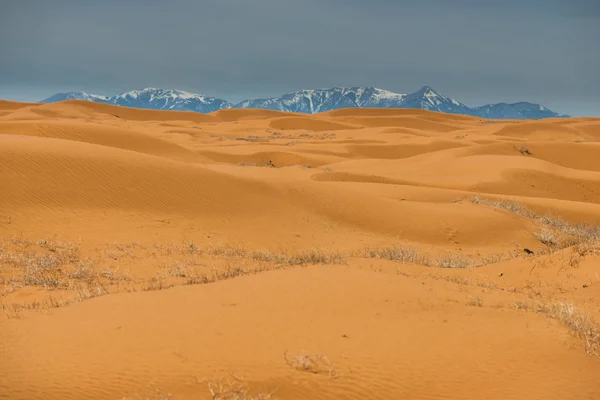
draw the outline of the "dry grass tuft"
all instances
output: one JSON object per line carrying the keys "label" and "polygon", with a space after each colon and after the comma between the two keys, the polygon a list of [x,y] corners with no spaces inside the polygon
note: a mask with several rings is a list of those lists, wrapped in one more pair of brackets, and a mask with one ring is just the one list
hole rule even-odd
{"label": "dry grass tuft", "polygon": [[248,271],[242,267],[238,265],[232,266],[228,265],[225,270],[221,270],[213,269],[213,277],[214,277],[213,281],[232,279],[241,276],[248,274]]}
{"label": "dry grass tuft", "polygon": [[573,251],[578,255],[580,256],[584,256],[589,254],[600,255],[600,241],[596,241],[594,242],[587,242],[578,244],[573,247]]}
{"label": "dry grass tuft", "polygon": [[358,256],[364,258],[384,259],[392,261],[416,263],[416,264],[429,265],[429,260],[427,255],[422,254],[414,248],[410,247],[381,247],[379,248],[368,248],[359,253]]}
{"label": "dry grass tuft", "polygon": [[346,256],[339,252],[328,252],[318,249],[308,249],[296,254],[274,253],[267,250],[263,250],[250,252],[247,256],[255,261],[270,262],[285,266],[307,265],[324,264],[346,264]]}
{"label": "dry grass tuft", "polygon": [[84,261],[78,261],[75,265],[75,269],[68,273],[68,277],[72,279],[90,282],[93,280],[95,275],[94,268],[95,265],[93,261],[89,260]]}
{"label": "dry grass tuft", "polygon": [[494,282],[486,281],[481,281],[470,277],[466,277],[461,275],[441,275],[436,274],[432,275],[428,275],[429,278],[436,280],[443,280],[454,284],[492,289],[497,289],[498,285]]}
{"label": "dry grass tuft", "polygon": [[399,262],[408,262],[428,266],[432,266],[440,268],[476,268],[491,264],[499,263],[508,260],[519,257],[518,251],[508,251],[503,253],[491,254],[483,256],[473,257],[469,255],[458,253],[444,252],[433,256],[420,252],[414,248],[410,247],[380,247],[378,248],[368,248],[359,252],[355,253],[356,257],[382,259]]}
{"label": "dry grass tuft", "polygon": [[565,301],[559,301],[534,305],[532,306],[522,302],[518,302],[514,305],[516,309],[533,311],[559,321],[567,327],[571,333],[584,340],[586,354],[592,356],[600,358],[600,329],[593,319],[587,314],[570,303]]}
{"label": "dry grass tuft", "polygon": [[585,340],[585,346],[586,354],[600,357],[600,330],[596,325],[593,319],[570,303],[566,302],[556,302],[550,304],[538,305],[537,312],[541,313],[559,321],[568,327],[570,331]]}
{"label": "dry grass tuft", "polygon": [[477,196],[472,196],[470,199],[472,203],[493,207],[505,209],[509,211],[528,218],[535,219],[539,216],[523,204],[521,203],[510,201],[484,198]]}
{"label": "dry grass tuft", "polygon": [[251,136],[243,137],[238,137],[235,139],[239,141],[256,142],[269,142],[269,140],[267,137],[263,137],[254,135],[249,135]]}
{"label": "dry grass tuft", "polygon": [[[0,296],[1,303],[0,307],[10,318],[22,311],[33,310],[42,310],[50,308],[62,307],[75,301],[79,301],[121,290],[116,288],[109,290],[109,286],[120,286],[121,282],[131,280],[128,276],[122,275],[108,269],[97,270],[96,265],[97,261],[90,259],[82,259],[80,255],[79,242],[62,242],[56,239],[32,241],[22,238],[11,238],[0,243]],[[23,303],[8,303],[4,300],[5,296],[19,289],[27,286],[34,287],[40,287],[49,291],[57,291],[61,294]]]}
{"label": "dry grass tuft", "polygon": [[233,374],[232,373],[230,378],[214,383],[209,383],[208,388],[213,400],[263,400],[274,399],[273,392],[265,393],[267,392],[258,392],[253,394],[249,389],[247,384],[240,378]]}
{"label": "dry grass tuft", "polygon": [[272,168],[274,164],[266,163],[246,162],[241,162],[236,165],[243,167],[263,167]]}
{"label": "dry grass tuft", "polygon": [[515,302],[514,305],[515,309],[520,310],[527,310],[529,309],[529,305],[523,302]]}
{"label": "dry grass tuft", "polygon": [[284,353],[284,360],[289,366],[299,371],[317,374],[327,374],[330,379],[334,379],[338,377],[335,367],[325,355],[321,354],[305,354],[303,353],[292,358],[288,357],[288,353],[287,349]]}
{"label": "dry grass tuft", "polygon": [[[61,242],[57,240],[44,240],[32,241],[22,238],[13,238],[8,240],[0,240],[0,304],[6,305],[5,296],[27,286],[38,286],[50,291],[59,291],[67,300],[61,300],[60,305],[44,301],[14,306],[22,310],[52,308],[118,291],[161,290],[180,285],[204,284],[283,267],[314,264],[345,264],[345,255],[339,252],[330,252],[318,249],[310,249],[294,253],[283,253],[264,250],[256,251],[237,246],[220,246],[200,247],[189,241],[178,243],[155,243],[148,247],[136,242],[123,244],[112,243],[95,250],[98,258],[81,258],[78,242]],[[142,259],[146,262],[154,262],[160,269],[156,276],[150,279],[135,279],[127,273],[119,273],[122,262],[128,263],[133,259]],[[206,264],[206,258],[232,261],[227,265],[210,269]],[[244,266],[246,259],[254,262],[248,267]]]}
{"label": "dry grass tuft", "polygon": [[467,302],[467,305],[475,307],[483,307],[483,299],[479,297],[475,297],[477,298],[472,299]]}
{"label": "dry grass tuft", "polygon": [[345,264],[346,262],[344,254],[337,252],[326,252],[322,250],[316,249],[309,249],[292,256],[287,261],[287,265],[293,266],[291,265],[322,264]]}
{"label": "dry grass tuft", "polygon": [[24,286],[40,286],[46,289],[65,288],[68,284],[64,279],[63,267],[80,261],[78,242],[60,242],[53,240],[40,240],[36,242],[29,241],[22,238],[13,238],[3,245],[0,254],[0,267],[7,268],[13,272],[13,280]]}
{"label": "dry grass tuft", "polygon": [[11,304],[0,303],[0,310],[2,310],[9,319],[16,319],[21,318],[21,313],[25,311],[40,311],[45,310],[51,308],[56,308],[65,306],[68,302],[62,299],[58,300],[51,296],[48,300],[36,300],[24,303],[9,303]]}
{"label": "dry grass tuft", "polygon": [[532,234],[537,238],[545,245],[551,247],[555,247],[559,245],[560,241],[557,234],[555,230],[547,229],[549,228],[545,227],[540,231]]}
{"label": "dry grass tuft", "polygon": [[249,251],[241,247],[222,246],[224,247],[211,247],[207,249],[198,251],[208,255],[229,258],[239,258],[250,259],[256,261],[272,263],[285,266],[290,266],[316,264],[346,264],[346,257],[343,253],[337,252],[329,252],[319,249],[308,249],[295,254],[283,253],[277,253],[267,250]]}
{"label": "dry grass tuft", "polygon": [[435,261],[435,266],[439,268],[474,268],[482,265],[475,262],[470,258],[460,254],[455,254],[447,253],[439,256]]}
{"label": "dry grass tuft", "polygon": [[[579,244],[600,241],[600,226],[595,226],[587,224],[575,224],[567,222],[563,219],[550,214],[540,215],[527,207],[521,203],[512,201],[483,198],[478,196],[474,196],[470,199],[472,203],[493,207],[501,208],[525,217],[539,222],[545,225],[541,232],[534,234],[541,242],[550,247],[557,248],[564,248],[573,246]],[[561,240],[559,233],[566,235],[567,237]]]}

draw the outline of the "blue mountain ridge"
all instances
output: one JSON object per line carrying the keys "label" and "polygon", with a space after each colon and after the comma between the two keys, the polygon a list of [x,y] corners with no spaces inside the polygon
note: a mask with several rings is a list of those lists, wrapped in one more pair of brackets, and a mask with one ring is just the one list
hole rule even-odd
{"label": "blue mountain ridge", "polygon": [[541,105],[527,102],[490,104],[472,108],[439,93],[430,87],[425,86],[413,93],[401,94],[372,87],[359,87],[304,90],[275,97],[260,99],[251,99],[235,104],[226,100],[183,91],[152,88],[128,91],[115,96],[103,96],[80,92],[59,93],[41,101],[46,104],[66,100],[84,100],[122,106],[149,109],[191,111],[206,113],[231,108],[257,108],[290,112],[307,113],[311,114],[345,108],[413,108],[455,114],[467,115],[492,119],[538,119],[569,116],[556,113]]}

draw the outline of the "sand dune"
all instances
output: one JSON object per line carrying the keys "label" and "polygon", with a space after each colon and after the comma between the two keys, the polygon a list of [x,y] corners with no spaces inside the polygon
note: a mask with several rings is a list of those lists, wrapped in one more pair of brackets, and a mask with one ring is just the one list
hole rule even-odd
{"label": "sand dune", "polygon": [[[225,122],[244,121],[260,119],[264,119],[281,118],[282,114],[277,111],[261,109],[224,109],[210,114],[220,121]],[[291,115],[301,116],[304,114],[284,114],[290,116]]]}
{"label": "sand dune", "polygon": [[188,149],[158,137],[153,137],[145,134],[139,130],[134,130],[121,127],[79,122],[45,121],[41,123],[36,123],[19,121],[19,122],[1,124],[0,134],[33,136],[67,140],[100,145],[170,158],[177,158],[190,161],[198,157]]}
{"label": "sand dune", "polygon": [[329,121],[325,119],[317,119],[298,116],[294,117],[286,117],[275,118],[270,122],[269,126],[274,129],[291,130],[308,130],[315,131],[342,130],[357,129],[361,127]]}
{"label": "sand dune", "polygon": [[[281,271],[217,284],[138,294],[113,295],[39,316],[6,327],[4,343],[16,350],[1,361],[3,367],[17,366],[8,376],[15,398],[36,384],[49,389],[56,398],[75,399],[83,397],[114,398],[133,395],[131,387],[140,387],[151,393],[153,386],[166,393],[202,393],[206,388],[196,380],[215,378],[232,371],[255,385],[278,390],[279,396],[303,398],[460,398],[592,398],[600,387],[596,379],[598,362],[565,347],[568,334],[542,317],[495,307],[469,307],[464,305],[477,291],[457,292],[450,283],[436,284],[434,292],[418,280],[360,270],[355,267],[312,267],[306,270]],[[286,350],[295,354],[303,351],[326,352],[339,377],[335,379],[295,371],[282,361]],[[100,377],[112,383],[105,386],[91,377]],[[490,299],[490,306],[501,302],[501,297]],[[576,382],[581,385],[577,392],[572,391]]]}
{"label": "sand dune", "polygon": [[584,140],[588,135],[585,131],[581,131],[575,127],[565,124],[561,124],[559,120],[554,122],[538,121],[530,121],[515,125],[511,125],[503,127],[496,131],[493,135],[523,138],[527,138],[537,140]]}
{"label": "sand dune", "polygon": [[8,101],[4,100],[0,100],[0,110],[3,111],[12,111],[25,107],[39,105],[36,103],[27,103]]}
{"label": "sand dune", "polygon": [[0,398],[13,399],[167,399],[227,399],[236,391],[240,400],[268,392],[276,399],[533,399],[596,399],[600,394],[600,327],[600,227],[600,119],[580,118],[537,121],[496,121],[417,110],[347,109],[312,115],[288,114],[267,110],[224,110],[209,114],[143,110],[79,101],[45,104],[1,102],[0,107],[0,311]]}

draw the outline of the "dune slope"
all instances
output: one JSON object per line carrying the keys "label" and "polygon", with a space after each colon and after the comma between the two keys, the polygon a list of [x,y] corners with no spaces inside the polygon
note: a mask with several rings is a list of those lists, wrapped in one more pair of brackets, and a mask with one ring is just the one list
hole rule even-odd
{"label": "dune slope", "polygon": [[600,285],[600,119],[557,119],[541,121],[495,121],[416,110],[348,109],[313,115],[286,114],[265,110],[222,110],[212,114],[142,110],[78,101],[49,104],[0,103],[0,398],[13,399],[168,399],[384,399],[401,398],[420,399],[596,399],[600,394],[600,303],[597,296]]}

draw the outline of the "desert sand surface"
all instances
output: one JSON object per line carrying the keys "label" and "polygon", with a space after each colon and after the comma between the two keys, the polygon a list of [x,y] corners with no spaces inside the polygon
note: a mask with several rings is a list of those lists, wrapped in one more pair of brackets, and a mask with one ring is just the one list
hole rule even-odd
{"label": "desert sand surface", "polygon": [[223,110],[211,114],[133,109],[80,101],[39,104],[0,101],[0,399],[600,399],[600,118],[576,118],[535,121],[500,121],[406,109],[349,109],[311,115],[259,110]]}

